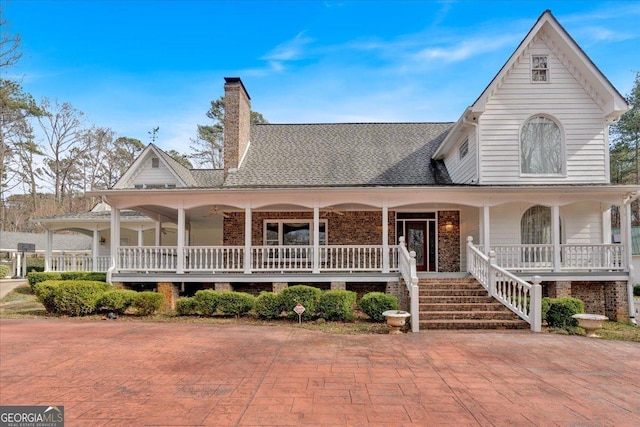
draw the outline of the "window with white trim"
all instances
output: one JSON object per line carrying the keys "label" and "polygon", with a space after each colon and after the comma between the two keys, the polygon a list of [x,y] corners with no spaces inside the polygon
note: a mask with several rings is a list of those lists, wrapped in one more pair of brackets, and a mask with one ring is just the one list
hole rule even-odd
{"label": "window with white trim", "polygon": [[154,157],[152,158],[151,159],[151,164],[152,168],[159,168],[159,158]]}
{"label": "window with white trim", "polygon": [[468,154],[469,148],[469,143],[468,139],[465,139],[461,144],[458,151],[459,153],[459,160],[465,159],[464,158]]}
{"label": "window with white trim", "polygon": [[532,82],[548,82],[549,78],[548,57],[545,55],[531,55],[531,78]]}
{"label": "window with white trim", "polygon": [[520,137],[521,165],[521,173],[526,174],[562,174],[563,170],[564,162],[562,134],[558,125],[552,119],[542,116],[534,116],[527,120],[522,127]]}
{"label": "window with white trim", "polygon": [[[264,244],[270,246],[306,246],[313,245],[313,220],[302,220],[293,219],[289,220],[264,220]],[[321,220],[319,224],[319,245],[326,245],[327,239],[327,220]]]}

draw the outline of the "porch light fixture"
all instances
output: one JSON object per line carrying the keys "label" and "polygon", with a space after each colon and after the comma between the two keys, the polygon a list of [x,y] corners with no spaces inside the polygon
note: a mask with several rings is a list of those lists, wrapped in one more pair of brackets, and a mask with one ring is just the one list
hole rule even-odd
{"label": "porch light fixture", "polygon": [[448,233],[449,232],[453,230],[453,225],[451,221],[448,221],[445,225],[445,229]]}
{"label": "porch light fixture", "polygon": [[106,243],[106,239],[105,237],[101,237],[99,241],[100,246],[101,245],[104,245]]}

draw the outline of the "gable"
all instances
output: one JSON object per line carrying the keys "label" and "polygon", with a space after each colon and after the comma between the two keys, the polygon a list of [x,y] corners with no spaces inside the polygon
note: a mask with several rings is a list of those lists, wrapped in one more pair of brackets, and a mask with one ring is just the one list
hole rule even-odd
{"label": "gable", "polygon": [[166,159],[167,156],[158,148],[151,143],[139,156],[116,184],[113,188],[118,189],[133,188],[146,189],[167,188],[186,187],[185,183],[176,172],[172,164]]}

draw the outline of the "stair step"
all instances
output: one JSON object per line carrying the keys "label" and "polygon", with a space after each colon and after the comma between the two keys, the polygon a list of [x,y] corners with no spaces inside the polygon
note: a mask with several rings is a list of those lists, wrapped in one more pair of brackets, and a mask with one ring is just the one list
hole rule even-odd
{"label": "stair step", "polygon": [[529,324],[519,319],[517,320],[471,320],[467,319],[445,320],[438,319],[440,320],[422,320],[419,322],[421,330],[438,329],[529,329]]}
{"label": "stair step", "polygon": [[452,295],[448,296],[419,296],[419,304],[428,303],[456,303],[460,304],[469,303],[490,303],[495,300],[488,296],[459,296]]}
{"label": "stair step", "polygon": [[477,296],[487,296],[488,294],[486,290],[482,289],[424,289],[424,288],[419,291],[420,296]]}
{"label": "stair step", "polygon": [[430,302],[424,303],[420,303],[419,306],[420,312],[437,311],[472,311],[470,312],[479,311],[498,311],[509,310],[499,302],[464,303],[434,303]]}
{"label": "stair step", "polygon": [[420,312],[420,320],[457,320],[461,319],[470,320],[513,320],[514,316],[512,312],[508,311],[444,311]]}

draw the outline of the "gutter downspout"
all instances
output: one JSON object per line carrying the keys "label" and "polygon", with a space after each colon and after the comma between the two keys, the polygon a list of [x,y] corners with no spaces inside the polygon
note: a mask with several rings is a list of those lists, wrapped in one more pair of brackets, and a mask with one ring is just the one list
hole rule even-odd
{"label": "gutter downspout", "polygon": [[625,214],[626,220],[629,224],[626,231],[627,248],[625,248],[627,261],[627,265],[629,272],[629,276],[627,282],[629,313],[630,322],[637,327],[638,325],[637,321],[635,318],[635,312],[633,292],[635,273],[632,260],[632,246],[631,219],[630,204],[640,197],[640,192],[633,192],[623,198],[623,206],[625,210]]}

